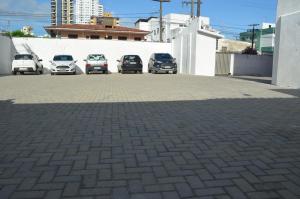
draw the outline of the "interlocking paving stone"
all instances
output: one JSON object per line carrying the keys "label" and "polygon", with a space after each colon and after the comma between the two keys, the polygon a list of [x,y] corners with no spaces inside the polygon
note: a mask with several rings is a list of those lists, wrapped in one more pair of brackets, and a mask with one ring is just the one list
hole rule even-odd
{"label": "interlocking paving stone", "polygon": [[225,188],[226,190],[232,198],[241,199],[246,199],[247,197],[245,194],[236,187],[227,187]]}
{"label": "interlocking paving stone", "polygon": [[62,191],[60,190],[53,190],[55,191],[51,191],[47,192],[45,199],[57,199],[61,198]]}
{"label": "interlocking paving stone", "polygon": [[0,199],[13,198],[119,199],[173,199],[182,198],[186,199],[269,198],[300,198],[300,91],[283,89],[270,85],[224,77],[203,77],[180,75],[123,75],[114,74],[105,76],[100,75],[56,76],[45,75],[39,76],[33,75],[0,77]]}
{"label": "interlocking paving stone", "polygon": [[0,192],[0,198],[2,199],[6,199],[10,197],[12,193],[16,190],[16,185],[8,185],[1,187]]}
{"label": "interlocking paving stone", "polygon": [[163,192],[163,198],[166,199],[180,199],[180,197],[177,192]]}

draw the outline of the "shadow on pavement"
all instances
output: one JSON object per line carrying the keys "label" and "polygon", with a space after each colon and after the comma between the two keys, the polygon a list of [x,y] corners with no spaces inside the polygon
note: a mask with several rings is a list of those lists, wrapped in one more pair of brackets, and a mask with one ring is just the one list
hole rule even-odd
{"label": "shadow on pavement", "polygon": [[241,76],[233,76],[233,78],[238,79],[249,81],[252,81],[260,83],[268,84],[272,84],[272,79],[271,81],[270,77],[262,77],[250,76],[252,77],[248,76],[249,77]]}
{"label": "shadow on pavement", "polygon": [[[10,101],[0,101],[0,179],[0,193],[13,197],[22,196],[25,186],[27,192],[37,190],[41,199],[56,190],[59,196],[116,198],[120,194],[125,198],[166,198],[165,192],[173,193],[173,198],[195,197],[216,196],[234,198],[260,198],[261,194],[278,198],[287,196],[298,198],[300,193],[300,98],[281,98],[279,99],[220,99],[196,101],[100,103],[17,104]],[[234,197],[237,192],[240,197]]]}
{"label": "shadow on pavement", "polygon": [[272,89],[273,91],[282,93],[290,95],[296,97],[300,97],[300,89]]}

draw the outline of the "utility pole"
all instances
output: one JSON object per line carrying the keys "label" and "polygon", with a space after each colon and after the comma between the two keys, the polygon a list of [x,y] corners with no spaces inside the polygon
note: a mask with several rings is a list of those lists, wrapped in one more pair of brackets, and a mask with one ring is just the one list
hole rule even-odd
{"label": "utility pole", "polygon": [[195,17],[194,16],[194,4],[195,4],[194,0],[191,0],[191,18]]}
{"label": "utility pole", "polygon": [[202,1],[201,0],[197,0],[197,17],[200,18],[201,14],[201,7]]}
{"label": "utility pole", "polygon": [[163,29],[163,3],[165,2],[169,2],[172,0],[151,0],[153,1],[160,2],[160,42],[163,42],[163,33],[162,35],[163,31],[162,33]]}
{"label": "utility pole", "polygon": [[252,52],[254,50],[254,46],[255,34],[255,27],[259,25],[260,24],[251,24],[248,26],[252,27]]}
{"label": "utility pole", "polygon": [[196,0],[191,0],[189,1],[183,1],[182,4],[185,5],[191,5],[191,18],[195,17],[194,16],[194,5],[198,3],[194,1]]}

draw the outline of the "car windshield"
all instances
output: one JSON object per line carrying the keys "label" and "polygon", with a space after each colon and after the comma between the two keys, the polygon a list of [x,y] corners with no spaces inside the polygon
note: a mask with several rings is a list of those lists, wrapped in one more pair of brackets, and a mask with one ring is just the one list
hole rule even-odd
{"label": "car windshield", "polygon": [[155,54],[155,59],[158,60],[168,60],[172,59],[172,56],[169,54]]}
{"label": "car windshield", "polygon": [[141,60],[139,56],[133,55],[127,55],[129,56],[125,56],[124,59],[125,61],[136,62],[140,61]]}
{"label": "car windshield", "polygon": [[15,56],[15,60],[33,60],[33,56],[28,54],[24,54],[26,55],[17,55]]}
{"label": "car windshield", "polygon": [[105,56],[100,54],[96,55],[89,55],[88,58],[89,61],[105,61]]}
{"label": "car windshield", "polygon": [[55,56],[53,60],[56,61],[73,61],[73,57],[69,55],[58,55],[60,56]]}

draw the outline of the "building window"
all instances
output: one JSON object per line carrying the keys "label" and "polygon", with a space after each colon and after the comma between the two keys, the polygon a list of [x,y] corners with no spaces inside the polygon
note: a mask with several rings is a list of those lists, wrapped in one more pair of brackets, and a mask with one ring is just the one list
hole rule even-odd
{"label": "building window", "polygon": [[118,40],[127,40],[127,37],[121,36],[120,37],[119,35]]}
{"label": "building window", "polygon": [[110,40],[112,40],[112,36],[106,36],[105,39]]}
{"label": "building window", "polygon": [[99,39],[101,38],[97,35],[91,35],[91,37],[89,38],[94,39]]}
{"label": "building window", "polygon": [[134,40],[137,41],[141,41],[141,38],[139,37],[135,37]]}
{"label": "building window", "polygon": [[78,35],[74,34],[70,34],[69,33],[68,38],[73,39],[77,39],[78,37]]}

